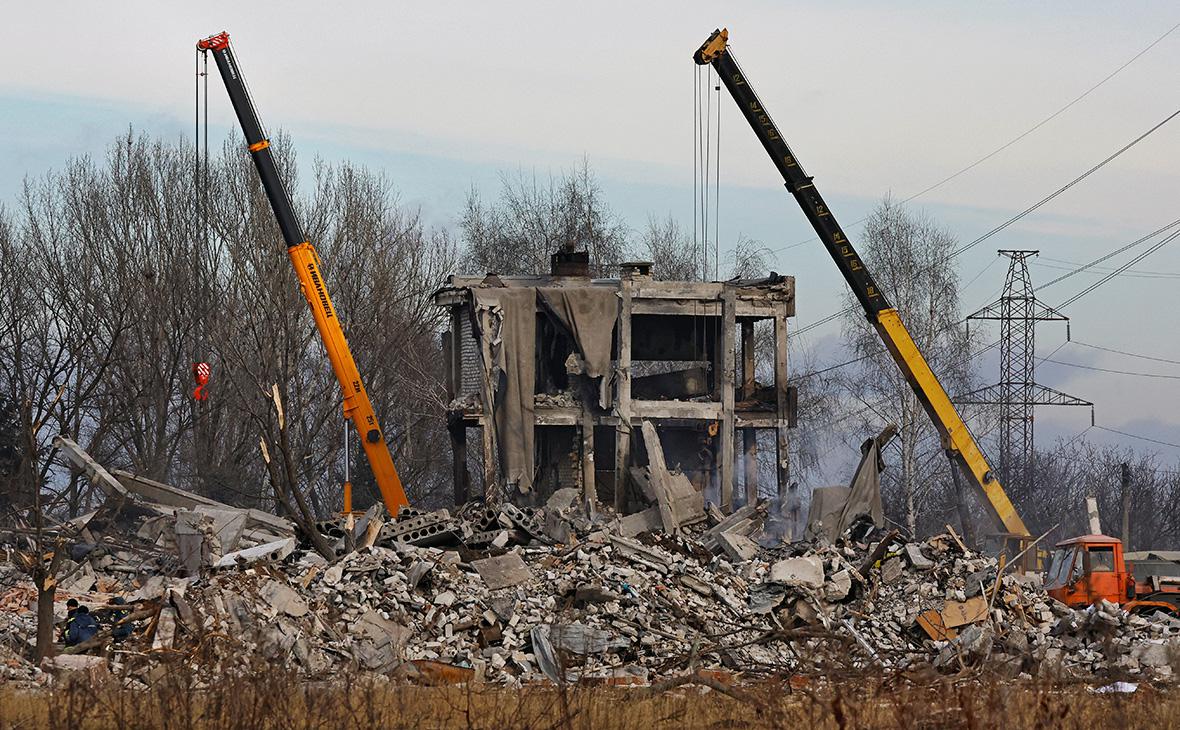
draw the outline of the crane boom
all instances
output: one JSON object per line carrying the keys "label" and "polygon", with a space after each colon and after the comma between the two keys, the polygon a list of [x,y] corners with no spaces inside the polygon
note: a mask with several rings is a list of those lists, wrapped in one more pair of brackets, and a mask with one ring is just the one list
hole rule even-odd
{"label": "crane boom", "polygon": [[[356,429],[383,499],[390,513],[395,515],[408,501],[378,420],[362,380],[322,275],[318,254],[304,235],[287,191],[278,172],[270,146],[241,76],[241,71],[230,47],[228,34],[223,32],[197,42],[197,49],[212,53],[247,142],[248,147],[286,244],[288,256],[295,269],[302,292],[308,303],[334,372],[342,390],[344,415]],[[351,509],[351,504],[345,504],[345,512]]]}
{"label": "crane boom", "polygon": [[1008,533],[1027,536],[1029,532],[1001,485],[992,472],[984,455],[905,326],[897,310],[889,302],[831,212],[810,177],[805,172],[744,75],[727,44],[728,31],[721,29],[713,32],[693,56],[696,64],[712,66],[748,122],[843,276],[891,355],[936,427],[949,454],[970,480],[980,488],[993,515]]}

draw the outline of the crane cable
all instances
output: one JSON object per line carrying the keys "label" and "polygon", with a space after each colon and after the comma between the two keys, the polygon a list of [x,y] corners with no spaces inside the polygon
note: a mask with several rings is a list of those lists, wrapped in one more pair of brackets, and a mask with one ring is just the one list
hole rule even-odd
{"label": "crane cable", "polygon": [[[208,52],[196,48],[194,90],[194,240],[192,261],[196,275],[195,287],[197,293],[194,311],[194,324],[195,334],[192,367],[192,375],[196,386],[191,396],[198,405],[208,399],[208,385],[211,375],[211,367],[209,363],[209,340],[207,324],[210,304],[208,292],[210,274],[205,260],[209,247],[209,195]],[[202,110],[204,118],[204,142],[202,146]],[[202,412],[198,408],[198,422]],[[196,463],[202,463],[199,454]],[[202,91],[204,104],[202,109]]]}
{"label": "crane cable", "polygon": [[[1076,97],[1017,136],[950,175],[914,194],[902,200],[902,204],[910,202],[936,189],[966,173],[1022,140],[1078,103],[1109,81],[1165,39],[1180,27],[1178,22],[1128,60]],[[771,251],[777,253],[792,249],[818,240],[815,236]],[[869,216],[865,216],[849,225],[848,228],[854,228],[868,220]]]}
{"label": "crane cable", "polygon": [[[1059,196],[1113,161],[1124,153],[1180,115],[1180,107],[1166,117],[1132,140],[1064,185],[994,227],[985,233],[951,252],[949,258],[952,259],[990,238]],[[857,306],[850,306],[820,319],[796,330],[796,336],[857,310]],[[913,275],[917,276],[925,271],[920,270]]]}

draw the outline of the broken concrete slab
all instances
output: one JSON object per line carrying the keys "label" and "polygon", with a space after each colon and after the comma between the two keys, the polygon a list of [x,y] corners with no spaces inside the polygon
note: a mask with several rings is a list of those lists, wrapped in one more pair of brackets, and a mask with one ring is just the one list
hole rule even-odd
{"label": "broken concrete slab", "polygon": [[822,588],[824,583],[824,572],[822,560],[816,556],[801,556],[803,557],[790,558],[776,562],[771,567],[769,581],[788,586],[800,586],[815,589]]}
{"label": "broken concrete slab", "polygon": [[113,474],[122,489],[153,503],[194,510],[201,506],[222,510],[245,512],[248,520],[247,527],[264,528],[282,536],[294,533],[294,525],[290,521],[269,513],[255,509],[240,509],[197,494],[121,470],[114,470]]}
{"label": "broken concrete slab", "polygon": [[182,566],[188,575],[196,575],[205,560],[205,551],[204,547],[205,537],[201,524],[206,518],[198,512],[187,510],[177,510],[175,518],[174,528],[178,557]]}
{"label": "broken concrete slab", "polygon": [[703,493],[697,491],[682,473],[672,472],[667,468],[663,448],[654,424],[647,419],[640,424],[645,447],[648,453],[650,481],[653,488],[665,531],[670,534],[675,533],[681,526],[705,520]]}
{"label": "broken concrete slab", "polygon": [[666,555],[657,549],[649,547],[635,540],[615,535],[608,535],[608,539],[614,550],[618,552],[622,557],[666,573],[670,566]]}
{"label": "broken concrete slab", "polygon": [[239,510],[225,510],[205,505],[195,505],[194,511],[207,516],[212,520],[212,528],[215,533],[221,548],[221,554],[225,554],[236,550],[247,525],[249,516],[248,512]]}
{"label": "broken concrete slab", "polygon": [[512,552],[501,556],[472,561],[472,565],[490,590],[496,590],[517,585],[530,580],[533,574],[517,552]]}
{"label": "broken concrete slab", "polygon": [[54,444],[71,463],[85,474],[91,482],[100,488],[110,497],[125,499],[129,496],[127,489],[111,474],[74,441],[63,435],[58,435],[53,440]]}
{"label": "broken concrete slab", "polygon": [[735,533],[723,532],[717,535],[717,542],[726,556],[733,562],[744,562],[750,560],[759,553],[759,545],[745,535]]}
{"label": "broken concrete slab", "polygon": [[582,655],[599,654],[616,650],[624,650],[630,647],[631,641],[603,629],[593,628],[577,622],[566,624],[555,624],[549,627],[549,640],[554,648]]}
{"label": "broken concrete slab", "polygon": [[262,586],[260,593],[262,598],[267,601],[274,615],[283,614],[296,618],[306,615],[309,609],[305,600],[291,587],[274,580],[270,580]]}
{"label": "broken concrete slab", "polygon": [[242,565],[262,561],[277,562],[287,557],[295,550],[296,542],[294,538],[286,538],[250,548],[244,549],[225,555],[215,563],[215,567],[221,568]]}
{"label": "broken concrete slab", "polygon": [[625,516],[618,521],[617,533],[624,537],[634,537],[642,533],[663,529],[663,524],[659,507],[657,506]]}

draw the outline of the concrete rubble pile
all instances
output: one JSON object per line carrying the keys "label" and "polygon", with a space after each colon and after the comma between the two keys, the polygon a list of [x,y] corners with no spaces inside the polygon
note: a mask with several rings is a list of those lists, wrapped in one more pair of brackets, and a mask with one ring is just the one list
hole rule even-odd
{"label": "concrete rubble pile", "polygon": [[[576,490],[558,490],[543,508],[472,504],[455,512],[406,510],[392,519],[378,506],[363,515],[319,524],[336,554],[326,560],[276,518],[222,505],[192,504],[195,496],[167,486],[168,499],[185,505],[148,508],[143,492],[160,498],[164,486],[119,473],[134,498],[101,536],[92,515],[63,570],[56,608],[63,618],[65,598],[74,596],[101,615],[118,595],[125,600],[136,630],[111,650],[108,633],[97,636],[89,656],[59,656],[53,661],[90,669],[97,663],[132,682],[147,682],[163,656],[234,667],[244,655],[280,664],[313,678],[354,670],[430,682],[480,680],[513,685],[543,680],[643,684],[696,671],[717,671],[752,678],[773,674],[933,668],[946,674],[981,669],[1009,676],[1168,679],[1180,650],[1180,622],[1163,615],[1133,616],[1108,603],[1075,612],[1047,596],[1036,578],[1000,571],[996,560],[966,549],[953,532],[910,544],[860,521],[834,542],[779,544],[767,533],[768,505],[747,505],[726,516],[709,506],[683,524],[664,529],[670,514],[586,517]],[[0,571],[0,677],[44,682],[40,669],[27,663],[35,635],[35,590],[11,559]]]}

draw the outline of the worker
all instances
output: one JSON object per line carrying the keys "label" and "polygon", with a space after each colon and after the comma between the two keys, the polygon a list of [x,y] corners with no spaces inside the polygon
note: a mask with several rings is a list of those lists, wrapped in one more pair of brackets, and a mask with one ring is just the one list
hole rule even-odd
{"label": "worker", "polygon": [[[111,636],[115,642],[121,642],[130,636],[133,630],[134,626],[133,622],[128,621],[120,624],[130,614],[130,610],[125,608],[119,608],[110,611]],[[112,604],[118,606],[125,606],[127,601],[121,596],[117,596],[112,600]]]}
{"label": "worker", "polygon": [[76,613],[79,604],[77,600],[71,597],[67,602],[67,615],[61,631],[61,641],[65,641]]}
{"label": "worker", "polygon": [[86,605],[78,605],[72,617],[68,619],[65,646],[75,646],[94,637],[99,632],[99,625]]}

